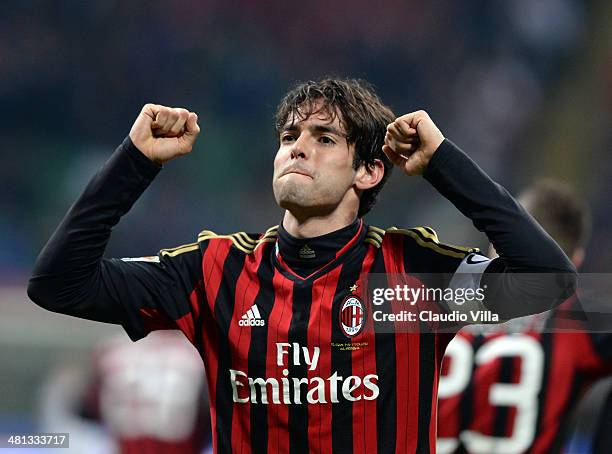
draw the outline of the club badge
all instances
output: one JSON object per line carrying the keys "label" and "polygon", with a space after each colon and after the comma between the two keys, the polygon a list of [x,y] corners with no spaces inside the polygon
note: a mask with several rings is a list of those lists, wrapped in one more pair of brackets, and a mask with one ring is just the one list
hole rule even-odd
{"label": "club badge", "polygon": [[362,331],[365,325],[366,315],[364,305],[358,297],[354,295],[350,295],[346,297],[340,309],[339,320],[341,331],[348,337],[354,337]]}

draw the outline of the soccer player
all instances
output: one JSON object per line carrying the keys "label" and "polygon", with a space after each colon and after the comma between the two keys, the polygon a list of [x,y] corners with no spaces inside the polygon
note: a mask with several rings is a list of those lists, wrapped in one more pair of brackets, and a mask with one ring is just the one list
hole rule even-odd
{"label": "soccer player", "polygon": [[[515,320],[502,325],[465,327],[450,343],[445,356],[439,390],[438,453],[466,452],[494,454],[545,453],[562,452],[572,414],[584,392],[593,381],[612,372],[612,335],[590,332],[587,321],[568,320],[572,314],[580,314],[583,303],[572,297],[553,311]],[[567,186],[553,180],[542,180],[523,193],[519,199],[523,205],[559,244],[578,268],[582,263],[590,222],[587,207]],[[566,332],[569,327],[576,332]]]}
{"label": "soccer player", "polygon": [[[209,387],[214,449],[218,452],[329,452],[348,453],[431,452],[435,450],[437,376],[449,335],[401,331],[377,332],[363,302],[363,277],[370,273],[455,273],[458,269],[473,273],[477,285],[487,287],[485,305],[505,319],[546,310],[563,300],[575,282],[575,269],[559,247],[502,187],[492,181],[472,160],[442,134],[425,111],[417,111],[396,118],[364,81],[328,79],[296,85],[280,102],[275,122],[280,144],[274,162],[273,187],[277,204],[285,211],[280,224],[260,234],[219,235],[204,229],[193,243],[161,251],[157,256],[125,259],[102,258],[112,228],[131,207],[167,161],[190,152],[199,132],[196,113],[147,103],[123,143],[97,173],[56,230],[38,258],[27,290],[31,299],[44,308],[74,316],[122,325],[134,341],[153,330],[167,328],[180,329],[199,351],[205,364]],[[501,256],[491,261],[468,250],[441,244],[432,228],[383,229],[367,225],[362,217],[371,209],[394,163],[407,175],[421,175],[489,237]],[[411,201],[408,195],[396,203],[399,209]],[[540,272],[539,278],[521,273]]]}
{"label": "soccer player", "polygon": [[207,389],[201,359],[183,335],[177,331],[156,331],[140,342],[133,343],[124,335],[107,338],[96,346],[92,356],[91,370],[87,371],[64,366],[54,372],[43,388],[41,410],[44,431],[53,432],[70,431],[72,452],[97,452],[115,452],[119,454],[148,453],[181,454],[199,454],[210,445],[211,438]]}

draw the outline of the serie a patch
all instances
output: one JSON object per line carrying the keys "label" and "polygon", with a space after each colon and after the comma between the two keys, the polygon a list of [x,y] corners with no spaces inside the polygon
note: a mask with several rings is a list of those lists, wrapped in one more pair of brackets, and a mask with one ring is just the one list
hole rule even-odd
{"label": "serie a patch", "polygon": [[158,263],[160,262],[159,257],[160,256],[146,256],[142,257],[131,257],[121,258],[122,261],[127,262],[149,262]]}

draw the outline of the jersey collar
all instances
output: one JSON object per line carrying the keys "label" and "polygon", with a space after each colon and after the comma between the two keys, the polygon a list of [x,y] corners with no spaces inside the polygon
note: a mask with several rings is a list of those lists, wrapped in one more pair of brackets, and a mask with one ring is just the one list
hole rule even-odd
{"label": "jersey collar", "polygon": [[296,278],[304,280],[309,278],[338,259],[356,243],[363,230],[363,220],[358,218],[351,224],[343,228],[327,234],[311,238],[297,238],[288,233],[281,223],[278,229],[278,235],[275,247],[275,254],[278,264]]}

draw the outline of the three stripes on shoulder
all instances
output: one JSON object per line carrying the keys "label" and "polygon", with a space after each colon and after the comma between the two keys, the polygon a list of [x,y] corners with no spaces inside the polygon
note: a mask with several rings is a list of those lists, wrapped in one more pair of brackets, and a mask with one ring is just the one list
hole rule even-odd
{"label": "three stripes on shoulder", "polygon": [[199,249],[199,243],[211,239],[228,239],[232,241],[233,245],[243,252],[247,253],[252,253],[262,244],[269,242],[275,242],[276,240],[278,226],[273,226],[266,231],[260,238],[256,239],[244,232],[239,232],[227,235],[220,235],[208,230],[204,230],[199,233],[197,242],[179,246],[174,248],[160,250],[160,254],[172,257],[184,253]]}
{"label": "three stripes on shoulder", "polygon": [[427,248],[441,254],[457,258],[463,258],[468,254],[474,252],[478,252],[478,249],[470,248],[466,248],[458,246],[440,243],[436,233],[431,227],[417,227],[409,229],[400,229],[396,227],[391,227],[385,230],[374,226],[369,226],[365,241],[373,245],[378,248],[382,246],[383,237],[388,233],[398,233],[407,236],[416,242],[419,246]]}

